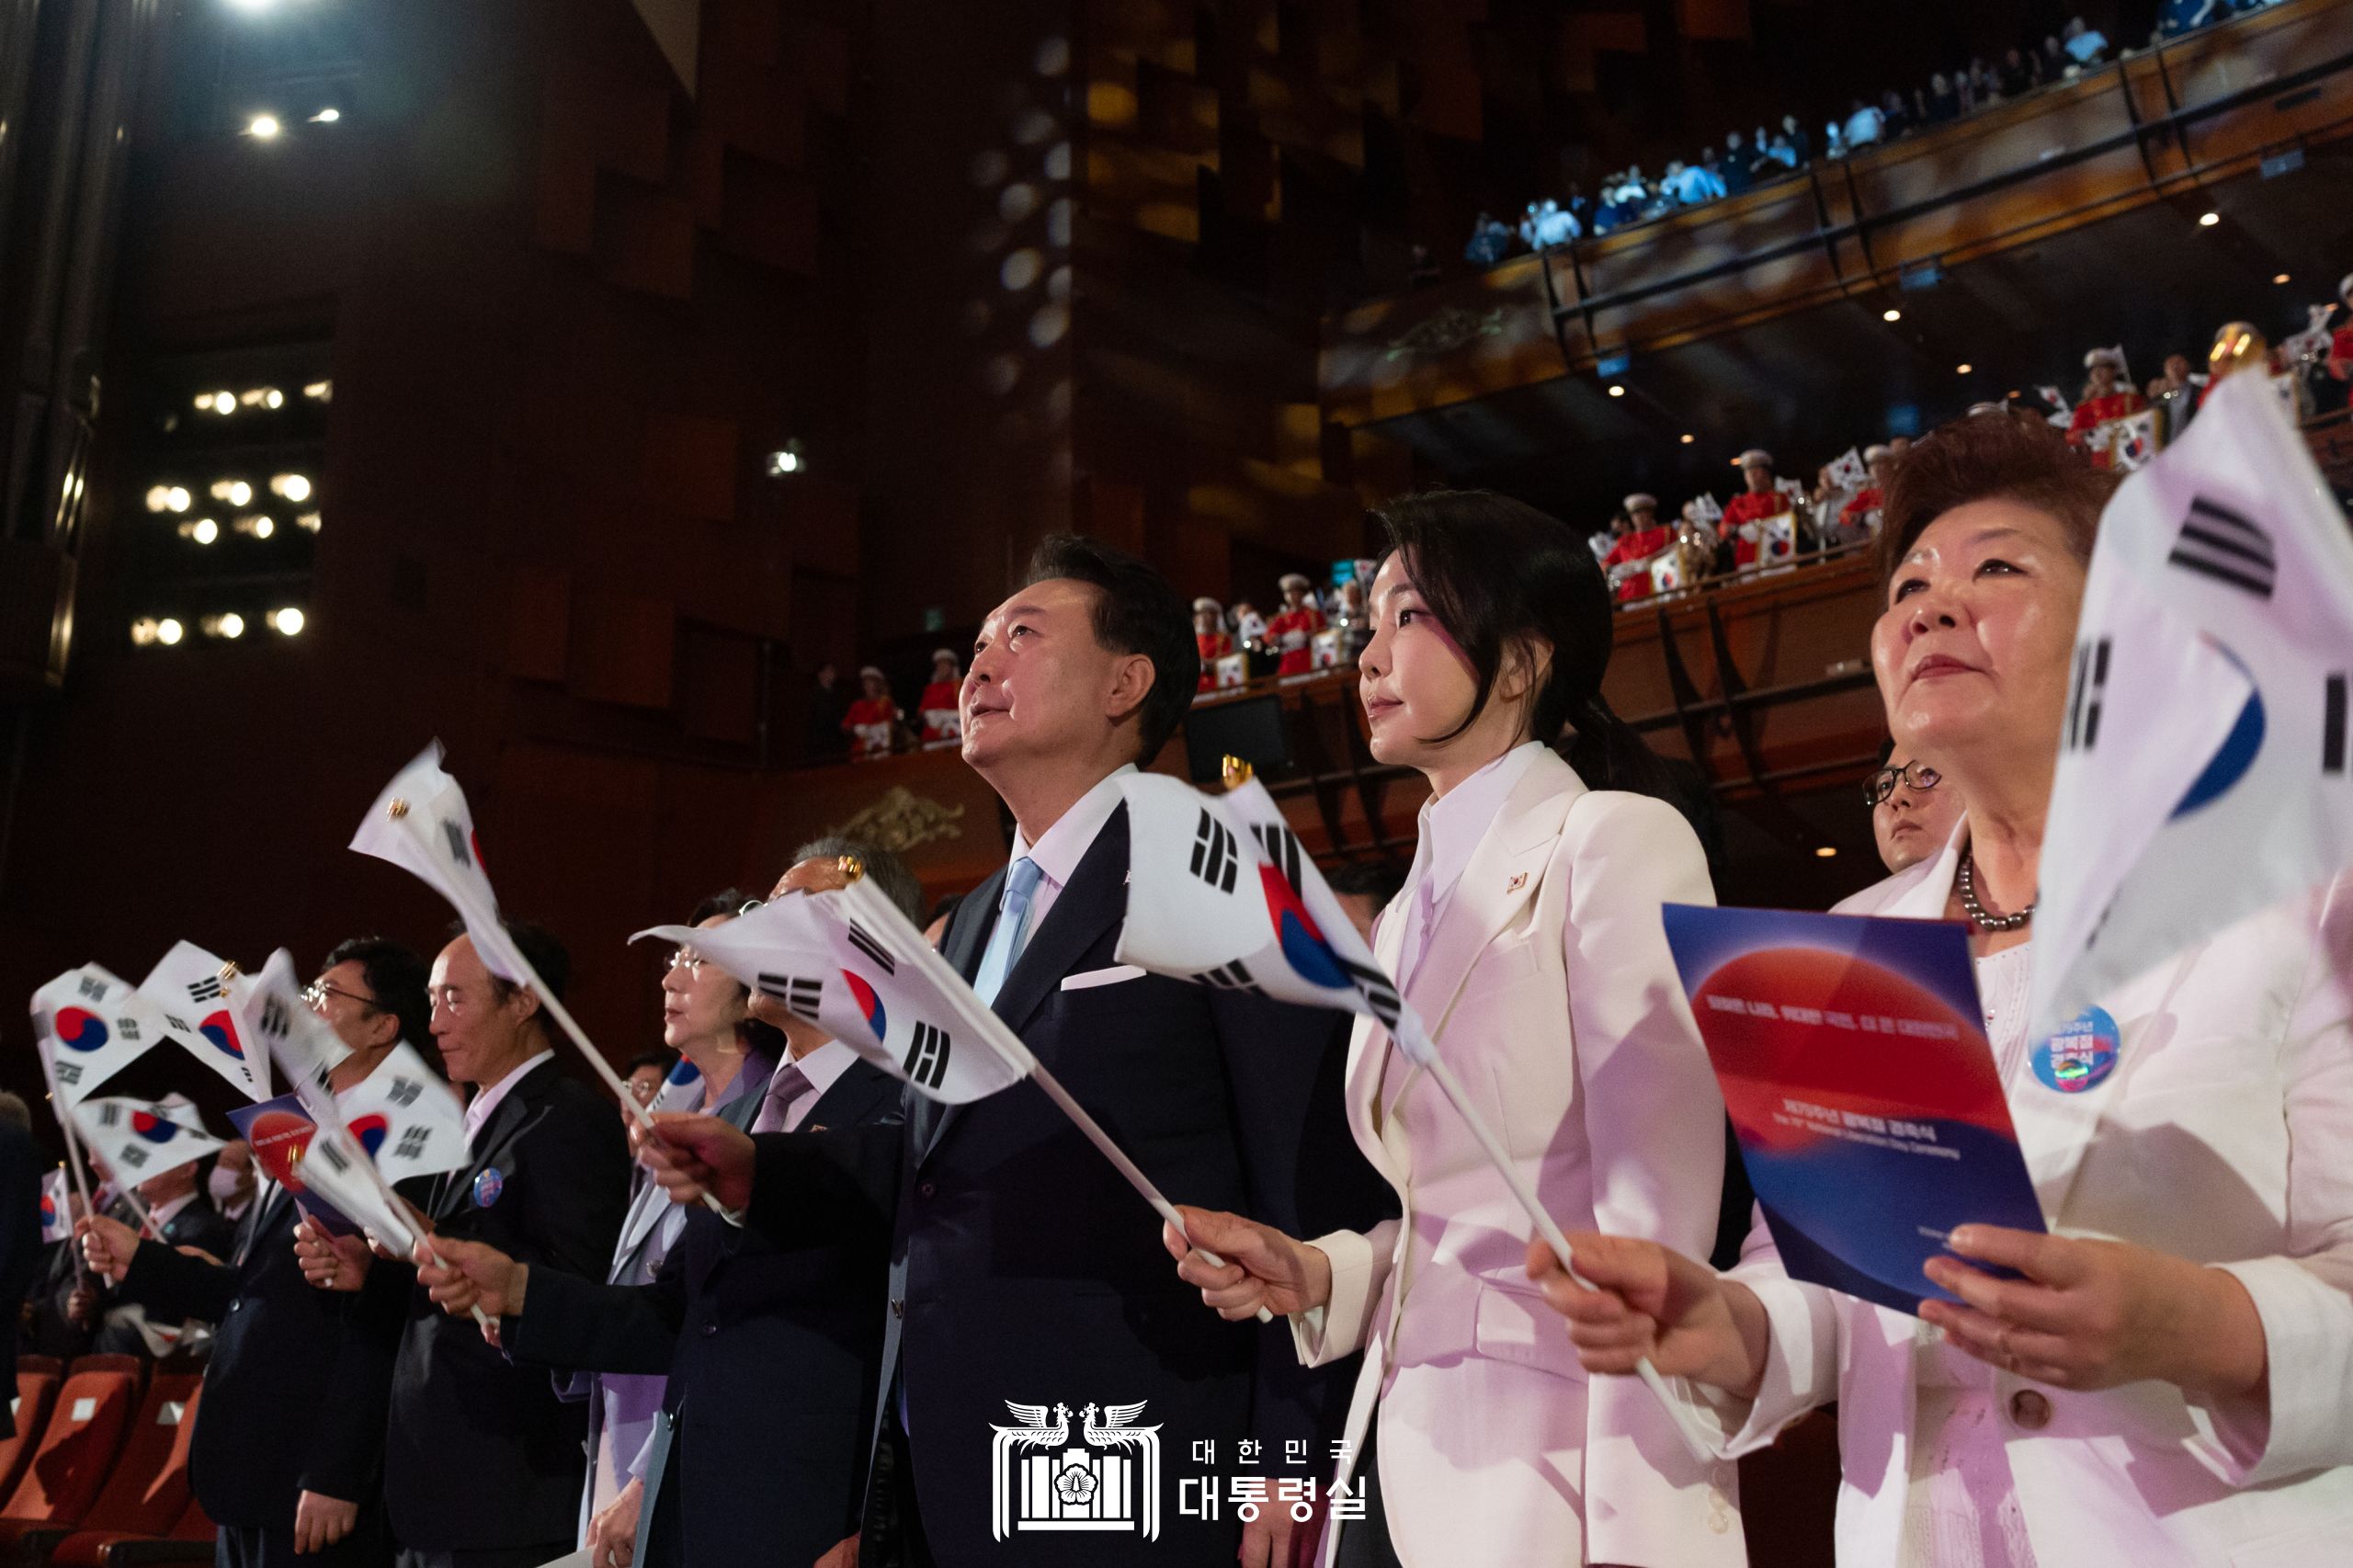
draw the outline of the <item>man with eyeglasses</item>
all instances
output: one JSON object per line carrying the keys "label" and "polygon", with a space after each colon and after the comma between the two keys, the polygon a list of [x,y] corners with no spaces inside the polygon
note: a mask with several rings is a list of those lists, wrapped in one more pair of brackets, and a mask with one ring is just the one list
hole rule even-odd
{"label": "man with eyeglasses", "polygon": [[[316,1290],[307,1283],[294,1237],[301,1212],[285,1187],[264,1180],[244,1215],[224,1267],[183,1255],[103,1216],[82,1226],[84,1251],[94,1270],[120,1277],[119,1294],[156,1311],[190,1315],[219,1325],[190,1440],[189,1474],[198,1501],[219,1528],[217,1562],[228,1568],[301,1563],[334,1568],[385,1568],[393,1559],[379,1488],[393,1349],[392,1335],[362,1321],[358,1297]],[[394,942],[369,937],[338,945],[304,994],[352,1053],[330,1074],[329,1087],[340,1095],[364,1082],[398,1042],[426,1035],[426,967],[415,955]]]}
{"label": "man with eyeglasses", "polygon": [[1892,739],[1881,750],[1881,767],[1863,780],[1863,794],[1870,808],[1874,837],[1881,858],[1892,875],[1941,851],[1961,816],[1962,803],[1958,787],[1943,783],[1938,770],[1922,761],[1896,755]]}

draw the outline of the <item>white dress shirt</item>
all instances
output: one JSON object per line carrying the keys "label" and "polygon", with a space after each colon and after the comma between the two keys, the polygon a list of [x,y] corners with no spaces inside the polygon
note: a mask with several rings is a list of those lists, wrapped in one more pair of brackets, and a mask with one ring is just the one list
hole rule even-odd
{"label": "white dress shirt", "polygon": [[[1108,821],[1122,801],[1120,780],[1139,770],[1130,763],[1107,775],[1070,807],[1031,845],[1017,827],[1007,864],[1026,857],[1039,867],[1041,876],[1032,895],[1024,944],[1041,927],[1053,904]],[[1011,959],[1017,963],[1018,951]]]}
{"label": "white dress shirt", "polygon": [[788,1067],[796,1068],[810,1085],[786,1110],[782,1131],[797,1131],[819,1100],[858,1059],[857,1051],[838,1040],[828,1040],[803,1056],[782,1062],[777,1070],[780,1074]]}
{"label": "white dress shirt", "polygon": [[495,1084],[481,1089],[469,1103],[464,1113],[464,1128],[470,1150],[474,1150],[482,1131],[499,1104],[517,1082],[542,1063],[552,1059],[555,1053],[551,1047],[540,1051],[509,1072]]}
{"label": "white dress shirt", "polygon": [[1472,855],[1537,755],[1547,748],[1531,740],[1494,759],[1444,795],[1426,801],[1418,816],[1418,844],[1399,906],[1407,921],[1400,961],[1399,983],[1409,984],[1423,950]]}

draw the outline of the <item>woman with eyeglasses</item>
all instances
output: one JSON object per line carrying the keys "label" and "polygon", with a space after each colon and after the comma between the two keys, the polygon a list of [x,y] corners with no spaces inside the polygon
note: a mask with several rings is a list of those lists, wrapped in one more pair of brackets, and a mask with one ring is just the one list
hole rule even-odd
{"label": "woman with eyeglasses", "polygon": [[1870,809],[1875,845],[1888,872],[1895,874],[1942,850],[1961,818],[1960,787],[1945,783],[1939,770],[1910,755],[1891,739],[1882,748],[1881,767],[1864,779],[1863,795]]}
{"label": "woman with eyeglasses", "polygon": [[1624,1374],[1640,1356],[1694,1386],[1685,1401],[1732,1457],[1761,1449],[1802,1412],[1836,1400],[1842,1465],[1836,1560],[1849,1568],[2055,1568],[2091,1562],[2144,1568],[2314,1568],[2345,1563],[2353,1537],[2353,878],[2234,924],[2106,995],[2050,1040],[2027,1035],[2039,869],[2088,557],[2114,478],[2089,466],[2041,421],[1995,415],[1963,418],[1915,447],[1893,476],[1882,537],[1885,606],[1872,634],[1873,661],[1896,745],[1961,792],[1962,823],[1938,852],[1840,906],[1852,914],[1966,922],[2004,1096],[2051,1231],[1958,1225],[1922,1278],[1962,1301],[1923,1300],[1916,1318],[1788,1278],[1762,1226],[1729,1276],[1647,1240],[1572,1236],[1586,1290],[1544,1254],[1529,1261],[1592,1372]]}
{"label": "woman with eyeglasses", "polygon": [[[1411,870],[1374,927],[1373,946],[1550,1214],[1566,1227],[1605,1225],[1704,1255],[1716,1232],[1724,1146],[1722,1102],[1673,967],[1658,913],[1662,902],[1712,903],[1705,856],[1662,765],[1601,697],[1616,619],[1604,576],[1586,542],[1551,517],[1501,495],[1445,492],[1400,498],[1379,514],[1391,545],[1375,575],[1358,684],[1373,756],[1423,773],[1431,789]],[[1588,1380],[1522,1271],[1531,1221],[1451,1105],[1371,1020],[1358,1020],[1347,1063],[1345,1107],[1358,1145],[1396,1190],[1404,1219],[1302,1241],[1236,1214],[1186,1212],[1188,1233],[1220,1265],[1167,1235],[1182,1278],[1227,1319],[1287,1312],[1302,1362],[1321,1367],[1362,1352],[1337,1477],[1366,1503],[1361,1521],[1327,1523],[1325,1568],[1607,1563],[1662,1568],[1731,1568],[1745,1562],[1731,1467],[1692,1459],[1664,1411],[1635,1383]],[[1566,761],[1552,746],[1573,730]]]}

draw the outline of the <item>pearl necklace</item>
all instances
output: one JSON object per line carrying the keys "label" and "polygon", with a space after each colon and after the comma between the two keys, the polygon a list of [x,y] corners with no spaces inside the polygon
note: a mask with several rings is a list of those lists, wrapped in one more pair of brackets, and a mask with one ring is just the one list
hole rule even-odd
{"label": "pearl necklace", "polygon": [[1990,915],[1978,899],[1974,886],[1973,852],[1964,851],[1958,868],[1956,890],[1963,909],[1972,926],[1982,932],[1995,933],[2013,931],[2026,926],[2033,916],[2040,899],[2007,915]]}

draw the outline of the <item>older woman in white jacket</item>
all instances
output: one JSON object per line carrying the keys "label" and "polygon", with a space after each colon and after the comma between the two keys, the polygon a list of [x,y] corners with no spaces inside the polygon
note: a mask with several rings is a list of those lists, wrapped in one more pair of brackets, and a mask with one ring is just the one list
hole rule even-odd
{"label": "older woman in white jacket", "polygon": [[[1761,1225],[1728,1277],[1645,1241],[1572,1237],[1586,1291],[1544,1256],[1529,1262],[1592,1370],[1617,1374],[1647,1352],[1734,1456],[1765,1445],[1798,1414],[1836,1399],[1843,1474],[1836,1538],[1844,1568],[2055,1568],[2095,1561],[2150,1568],[2317,1568],[2353,1562],[2353,885],[2345,881],[2231,927],[2101,999],[2078,1027],[2094,1047],[2063,1062],[2025,1033],[2037,869],[2090,539],[2112,480],[2084,466],[2040,423],[1984,415],[1949,426],[1913,449],[1891,486],[1883,548],[1892,569],[1873,657],[1896,742],[1961,787],[1966,814],[1942,852],[1846,903],[1847,912],[1969,922],[1989,1037],[2051,1234],[1962,1225],[1926,1274],[1967,1304],[1926,1301],[1917,1318],[1788,1278]],[[2018,1270],[2001,1279],[1962,1259]]]}
{"label": "older woman in white jacket", "polygon": [[[1663,901],[1713,902],[1700,844],[1675,808],[1635,789],[1665,790],[1662,767],[1598,698],[1613,614],[1591,551],[1550,517],[1495,496],[1440,494],[1406,498],[1385,511],[1392,545],[1373,585],[1374,637],[1360,657],[1360,687],[1375,756],[1422,770],[1433,786],[1408,883],[1379,921],[1374,947],[1548,1211],[1567,1227],[1605,1226],[1704,1253],[1717,1224],[1723,1143],[1721,1101],[1674,971],[1656,911]],[[1522,1268],[1531,1222],[1438,1088],[1365,1021],[1351,1042],[1346,1108],[1359,1146],[1398,1191],[1404,1217],[1372,1230],[1300,1242],[1235,1215],[1188,1212],[1189,1236],[1227,1261],[1214,1266],[1170,1232],[1181,1275],[1229,1318],[1267,1308],[1290,1315],[1301,1359],[1316,1366],[1363,1351],[1337,1481],[1361,1487],[1367,1516],[1326,1533],[1321,1559],[1340,1568],[1613,1563],[1729,1568],[1745,1562],[1730,1466],[1696,1460],[1646,1390],[1614,1379],[1591,1384]],[[1578,731],[1572,768],[1545,744],[1567,722]]]}

